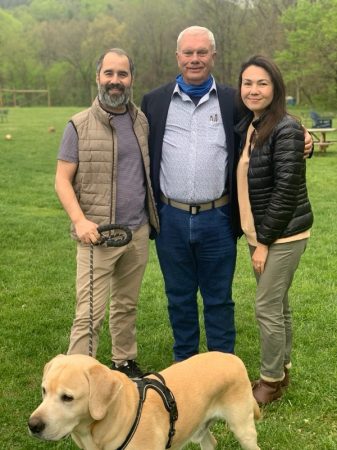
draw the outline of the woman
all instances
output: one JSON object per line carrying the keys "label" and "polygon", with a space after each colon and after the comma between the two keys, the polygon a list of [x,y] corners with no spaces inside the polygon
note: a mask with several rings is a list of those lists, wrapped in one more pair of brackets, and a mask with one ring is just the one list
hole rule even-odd
{"label": "woman", "polygon": [[288,297],[288,292],[301,257],[306,247],[313,221],[313,215],[307,193],[305,173],[305,161],[303,157],[304,136],[303,129],[299,122],[286,113],[285,88],[281,73],[273,61],[263,56],[258,55],[251,58],[242,66],[239,78],[240,105],[246,110],[245,118],[239,123],[237,130],[242,138],[241,154],[237,172],[238,191],[241,225],[249,245],[252,263],[257,282],[256,303],[256,316],[260,330],[261,348],[261,358],[260,379],[253,383],[253,394],[259,404],[266,404],[281,397],[283,388],[289,384],[290,359],[292,340],[291,314]]}

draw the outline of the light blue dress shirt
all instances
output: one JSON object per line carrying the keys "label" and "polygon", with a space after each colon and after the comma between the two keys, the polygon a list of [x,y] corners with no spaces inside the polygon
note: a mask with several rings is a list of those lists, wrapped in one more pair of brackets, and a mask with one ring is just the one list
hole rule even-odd
{"label": "light blue dress shirt", "polygon": [[188,95],[181,91],[177,84],[173,93],[168,113],[163,143],[160,176],[160,185],[162,193],[168,198],[188,204],[197,203],[205,203],[221,197],[224,191],[226,183],[228,154],[226,143],[226,137],[216,90],[216,85],[213,78],[213,84],[209,92],[202,97],[196,106]]}

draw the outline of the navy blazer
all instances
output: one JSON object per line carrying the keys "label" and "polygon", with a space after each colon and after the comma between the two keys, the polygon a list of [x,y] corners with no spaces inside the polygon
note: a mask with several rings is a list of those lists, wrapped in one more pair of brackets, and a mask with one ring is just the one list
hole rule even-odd
{"label": "navy blazer", "polygon": [[[160,185],[159,178],[162,153],[162,147],[167,117],[170,104],[173,92],[176,85],[175,81],[162,86],[144,95],[141,105],[141,109],[148,119],[150,132],[149,135],[150,174],[156,202],[159,203],[160,199]],[[239,143],[238,137],[234,132],[234,124],[238,122],[238,112],[235,103],[236,90],[227,86],[216,84],[221,113],[225,131],[227,143],[228,159],[228,170],[227,185],[223,188],[230,194],[230,204],[231,218],[234,234],[237,236],[241,235],[240,223],[237,199],[236,169],[239,155],[238,151]]]}

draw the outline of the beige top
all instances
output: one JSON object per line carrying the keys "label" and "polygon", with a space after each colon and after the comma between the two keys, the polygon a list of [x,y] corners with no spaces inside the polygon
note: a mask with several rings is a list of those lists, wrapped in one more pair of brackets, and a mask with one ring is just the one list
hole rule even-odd
{"label": "beige top", "polygon": [[[255,227],[249,199],[248,180],[249,154],[248,152],[250,139],[253,131],[254,131],[254,127],[250,123],[247,133],[245,145],[237,167],[237,183],[238,199],[240,215],[241,227],[246,237],[248,244],[256,247],[258,242],[257,241]],[[310,237],[310,229],[303,232],[289,237],[277,239],[274,243],[284,243],[304,239]]]}

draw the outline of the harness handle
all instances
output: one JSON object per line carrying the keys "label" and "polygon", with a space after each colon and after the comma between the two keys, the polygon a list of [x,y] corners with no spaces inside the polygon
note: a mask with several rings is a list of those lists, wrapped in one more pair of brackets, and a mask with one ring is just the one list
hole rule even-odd
{"label": "harness handle", "polygon": [[[97,229],[100,235],[100,238],[96,245],[101,245],[105,243],[108,247],[120,247],[128,244],[132,239],[132,232],[127,226],[118,224],[109,224],[105,225],[100,225]],[[107,235],[103,234],[109,232]]]}
{"label": "harness handle", "polygon": [[[141,378],[132,380],[137,384],[139,396],[139,401],[135,420],[129,432],[122,445],[116,450],[123,450],[126,448],[133,437],[137,429],[141,416],[142,410],[146,397],[147,390],[151,388],[157,392],[162,398],[165,408],[169,412],[170,426],[168,434],[168,440],[165,449],[171,448],[173,438],[176,432],[175,427],[175,423],[178,418],[178,410],[174,396],[170,389],[166,386],[166,382],[162,375],[156,372],[149,372]],[[146,375],[151,375],[151,374],[155,375],[160,381],[150,378],[146,378]]]}

